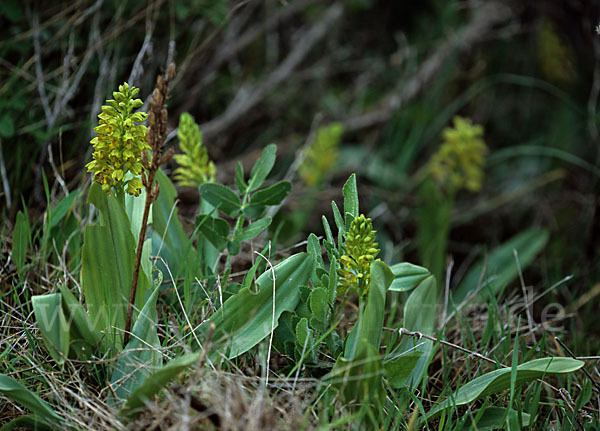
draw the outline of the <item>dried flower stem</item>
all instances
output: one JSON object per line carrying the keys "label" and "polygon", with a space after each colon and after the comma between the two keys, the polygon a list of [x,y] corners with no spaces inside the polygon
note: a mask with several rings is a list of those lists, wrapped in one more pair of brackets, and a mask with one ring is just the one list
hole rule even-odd
{"label": "dried flower stem", "polygon": [[143,245],[145,240],[151,204],[157,199],[159,192],[159,186],[154,177],[160,166],[166,163],[173,155],[172,148],[163,155],[163,148],[167,135],[167,121],[168,113],[165,105],[168,92],[168,86],[175,76],[175,65],[171,63],[165,76],[158,75],[149,108],[148,121],[147,141],[152,151],[152,157],[150,161],[146,150],[142,154],[142,164],[145,170],[141,173],[142,183],[146,192],[146,197],[141,227],[139,234],[131,288],[124,336],[124,346],[128,343],[131,331],[132,319],[133,312],[137,290]]}

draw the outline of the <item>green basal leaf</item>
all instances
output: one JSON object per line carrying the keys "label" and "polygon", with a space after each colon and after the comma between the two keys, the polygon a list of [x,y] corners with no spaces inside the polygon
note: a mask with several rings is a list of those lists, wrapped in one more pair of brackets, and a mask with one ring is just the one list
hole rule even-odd
{"label": "green basal leaf", "polygon": [[[417,331],[430,335],[433,333],[433,329],[438,307],[438,302],[437,285],[434,277],[430,275],[422,281],[410,295],[406,302],[404,309],[404,318],[403,327],[411,331]],[[417,340],[411,337],[406,337],[401,340],[399,346],[389,355],[394,356],[408,352],[420,352],[421,356],[418,360],[416,365],[405,384],[412,388],[416,387],[425,374],[429,363],[433,345],[433,342],[428,340]]]}
{"label": "green basal leaf", "polygon": [[[306,284],[312,270],[312,258],[306,252],[291,256],[277,265],[272,269],[267,269],[256,281],[253,291],[247,288],[241,290],[229,298],[220,309],[216,311],[208,321],[202,324],[199,331],[206,331],[210,322],[214,323],[216,328],[213,337],[212,345],[218,349],[224,350],[228,358],[235,358],[255,346],[270,334],[273,328],[277,328],[279,316],[285,311],[293,311],[299,303],[299,286]],[[275,284],[275,313],[273,316],[273,288]],[[275,283],[272,277],[273,270],[275,275]]]}
{"label": "green basal leaf", "polygon": [[96,329],[83,305],[78,301],[70,290],[65,285],[58,285],[58,288],[62,295],[63,307],[68,317],[68,322],[71,322],[70,332],[70,338],[72,342],[80,338],[93,349],[99,348],[102,354],[106,353],[109,347],[105,337],[103,337],[102,333]]}
{"label": "green basal leaf", "polygon": [[[443,410],[453,407],[467,404],[484,397],[493,394],[509,389],[511,385],[511,368],[507,367],[487,373],[463,385],[454,395],[432,409],[427,413],[426,418],[428,419],[438,414]],[[517,367],[516,376],[516,384],[519,385],[533,381],[550,375],[571,373],[581,368],[585,362],[574,359],[562,357],[551,357],[547,358],[536,359],[522,364]]]}
{"label": "green basal leaf", "polygon": [[377,348],[373,346],[371,342],[363,338],[357,341],[362,347],[354,358],[350,359],[342,356],[336,362],[332,370],[323,380],[339,389],[342,401],[352,410],[362,408],[371,409],[378,416],[382,410],[386,399],[382,380],[384,373],[382,361]]}
{"label": "green basal leaf", "polygon": [[140,313],[133,327],[131,339],[119,356],[111,378],[111,388],[115,398],[111,398],[113,405],[124,402],[134,391],[142,385],[146,377],[162,365],[162,355],[160,351],[160,344],[157,331],[157,316],[156,303],[159,287],[157,287],[150,296]]}
{"label": "green basal leaf", "polygon": [[120,412],[123,416],[131,416],[139,409],[144,407],[146,403],[151,400],[157,393],[180,374],[199,360],[201,353],[195,353],[182,356],[167,363],[166,365],[147,376],[143,382],[131,395]]}
{"label": "green basal leaf", "polygon": [[[524,412],[518,412],[512,409],[508,409],[501,407],[484,407],[483,411],[479,410],[472,413],[472,415],[468,415],[463,429],[471,429],[481,431],[490,431],[502,429],[506,429],[510,431],[510,429],[507,423],[518,423],[519,414],[521,415],[522,425],[525,427],[529,426],[531,422],[531,416]],[[475,422],[470,418],[476,418]],[[516,430],[521,430],[517,426]]]}
{"label": "green basal leaf", "polygon": [[[194,238],[189,238],[180,222],[175,204],[177,197],[176,190],[169,178],[159,169],[155,175],[160,188],[159,196],[152,206],[153,221],[152,226],[152,254],[161,256],[166,262],[175,278],[186,275],[190,270],[192,276],[199,275],[200,269],[197,260],[197,254],[193,244]],[[157,266],[164,274],[169,274],[160,260],[156,262]]]}
{"label": "green basal leaf", "polygon": [[251,171],[250,178],[248,182],[248,190],[251,192],[258,189],[263,183],[271,171],[274,165],[276,157],[276,152],[277,148],[275,144],[269,144],[264,149],[261,156],[254,165]]}
{"label": "green basal leaf", "polygon": [[[137,243],[132,235],[129,221],[121,204],[112,196],[107,196],[98,184],[94,183],[89,191],[88,202],[97,207],[101,215],[101,224],[85,227],[82,253],[82,284],[86,304],[92,321],[98,330],[104,332],[111,345],[121,347],[127,311]],[[144,303],[145,293],[148,288],[148,278],[141,267],[135,301],[136,309],[141,309]]]}
{"label": "green basal leaf", "polygon": [[52,293],[54,294],[38,295],[32,297],[32,305],[37,322],[45,344],[50,354],[57,364],[62,365],[68,355],[70,342],[69,333],[69,328],[62,307],[62,298],[60,293]]}
{"label": "green basal leaf", "polygon": [[456,290],[452,291],[452,300],[457,306],[463,301],[478,287],[484,268],[485,273],[479,295],[483,300],[490,294],[496,295],[518,276],[519,267],[515,258],[514,249],[518,254],[519,264],[522,270],[528,266],[547,243],[549,236],[547,229],[531,228],[513,237],[506,242],[491,251],[488,256],[483,258],[470,268]]}
{"label": "green basal leaf", "polygon": [[369,290],[367,296],[367,301],[363,312],[358,319],[347,338],[344,355],[345,359],[350,360],[356,356],[361,350],[361,346],[357,340],[367,340],[375,349],[379,349],[385,311],[385,300],[387,290],[393,279],[393,274],[387,265],[380,260],[376,260],[371,264],[370,269],[371,278]]}
{"label": "green basal leaf", "polygon": [[0,393],[10,399],[20,404],[41,418],[48,421],[62,421],[63,419],[44,401],[42,399],[19,382],[3,374],[0,374]]}

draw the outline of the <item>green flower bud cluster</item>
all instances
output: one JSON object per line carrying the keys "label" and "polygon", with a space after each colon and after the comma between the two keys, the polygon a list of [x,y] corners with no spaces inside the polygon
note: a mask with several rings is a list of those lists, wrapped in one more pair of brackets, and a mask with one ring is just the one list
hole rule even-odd
{"label": "green flower bud cluster", "polygon": [[340,267],[338,270],[338,279],[339,283],[338,294],[342,295],[346,293],[348,289],[355,288],[363,295],[368,292],[370,277],[370,266],[380,252],[375,241],[375,232],[373,228],[371,219],[362,214],[354,218],[347,233],[343,249],[344,254],[340,257]]}
{"label": "green flower bud cluster", "polygon": [[473,125],[471,120],[457,116],[453,118],[454,128],[446,128],[442,131],[444,142],[437,153],[433,155],[430,164],[430,171],[434,179],[447,190],[453,192],[463,188],[475,192],[482,188],[484,157],[487,152],[487,148],[483,140],[483,127],[479,125]]}
{"label": "green flower bud cluster", "polygon": [[[102,106],[102,112],[98,115],[99,124],[94,130],[98,135],[90,141],[94,148],[93,160],[86,165],[88,172],[93,172],[93,180],[101,185],[103,190],[108,193],[113,186],[130,194],[138,197],[142,188],[142,183],[139,177],[143,168],[141,160],[143,150],[151,149],[146,141],[146,127],[140,123],[146,120],[147,114],[143,112],[132,113],[131,111],[141,107],[144,103],[139,99],[133,98],[139,93],[139,89],[124,82],[113,95],[114,99],[107,100],[108,105]],[[134,174],[134,178],[124,179],[128,173]]]}
{"label": "green flower bud cluster", "polygon": [[197,124],[189,113],[182,113],[180,117],[178,132],[179,144],[184,154],[175,155],[174,157],[180,167],[175,170],[175,178],[181,186],[198,186],[206,182],[210,182],[214,181],[216,170],[214,163],[209,160],[208,154],[206,149],[202,144],[202,135]]}
{"label": "green flower bud cluster", "polygon": [[299,175],[307,185],[313,187],[318,185],[322,182],[326,175],[332,171],[339,155],[338,147],[343,133],[343,126],[339,123],[335,122],[319,128],[314,139],[311,144],[307,147],[305,155],[299,170]]}

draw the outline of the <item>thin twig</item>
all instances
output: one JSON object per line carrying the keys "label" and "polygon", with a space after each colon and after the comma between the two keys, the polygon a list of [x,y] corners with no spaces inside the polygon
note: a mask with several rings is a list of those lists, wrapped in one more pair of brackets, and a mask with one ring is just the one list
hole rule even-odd
{"label": "thin twig", "polygon": [[[567,353],[574,359],[582,360],[580,359],[582,358],[578,358],[569,348],[564,342],[557,337],[553,337]],[[596,391],[600,392],[600,384],[597,383],[592,376],[586,369],[582,367],[581,369],[584,373],[589,379],[596,390]]]}
{"label": "thin twig", "polygon": [[2,142],[0,139],[0,174],[2,179],[2,183],[4,191],[6,203],[7,205],[7,209],[11,210],[12,203],[9,183],[6,170],[2,147]]}
{"label": "thin twig", "polygon": [[452,271],[454,265],[454,261],[455,260],[451,259],[446,271],[445,289],[444,296],[444,300],[442,314],[442,322],[446,321],[448,303],[449,297],[450,283]]}

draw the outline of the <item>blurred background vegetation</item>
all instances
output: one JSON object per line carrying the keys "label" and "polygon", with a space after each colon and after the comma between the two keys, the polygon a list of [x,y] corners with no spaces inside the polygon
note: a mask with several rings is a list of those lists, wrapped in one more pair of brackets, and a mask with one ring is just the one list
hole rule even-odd
{"label": "blurred background vegetation", "polygon": [[[600,36],[594,30],[599,21],[597,4],[591,0],[543,2],[500,1],[288,0],[152,0],[144,2],[128,0],[31,1],[3,0],[0,10],[0,209],[3,219],[2,236],[9,239],[17,212],[27,206],[32,223],[40,220],[48,204],[43,179],[49,184],[50,203],[90,184],[84,166],[91,158],[90,138],[102,103],[122,81],[140,87],[143,100],[148,103],[155,79],[172,59],[179,69],[169,106],[173,138],[180,114],[189,111],[200,125],[206,149],[217,168],[217,181],[232,185],[236,160],[250,167],[266,144],[277,143],[280,156],[275,175],[293,180],[294,190],[277,217],[283,242],[290,245],[312,232],[322,234],[321,215],[331,216],[330,201],[341,197],[341,186],[351,172],[357,172],[362,211],[374,219],[383,256],[388,262],[424,260],[418,241],[434,241],[423,234],[448,230],[448,242],[437,250],[439,273],[453,260],[452,288],[460,283],[467,267],[488,250],[533,227],[549,233],[547,242],[522,278],[539,293],[572,273],[574,278],[552,290],[533,310],[537,321],[546,303],[558,301],[574,316],[566,320],[576,351],[596,353],[599,345],[598,298],[588,294],[600,281],[600,196],[600,148],[597,105],[600,88]],[[443,183],[430,193],[425,186],[429,163],[443,142],[442,132],[457,114],[481,126],[487,151],[481,187],[477,191],[457,190],[448,206]],[[190,218],[199,198],[194,188],[181,187],[180,213]]]}

